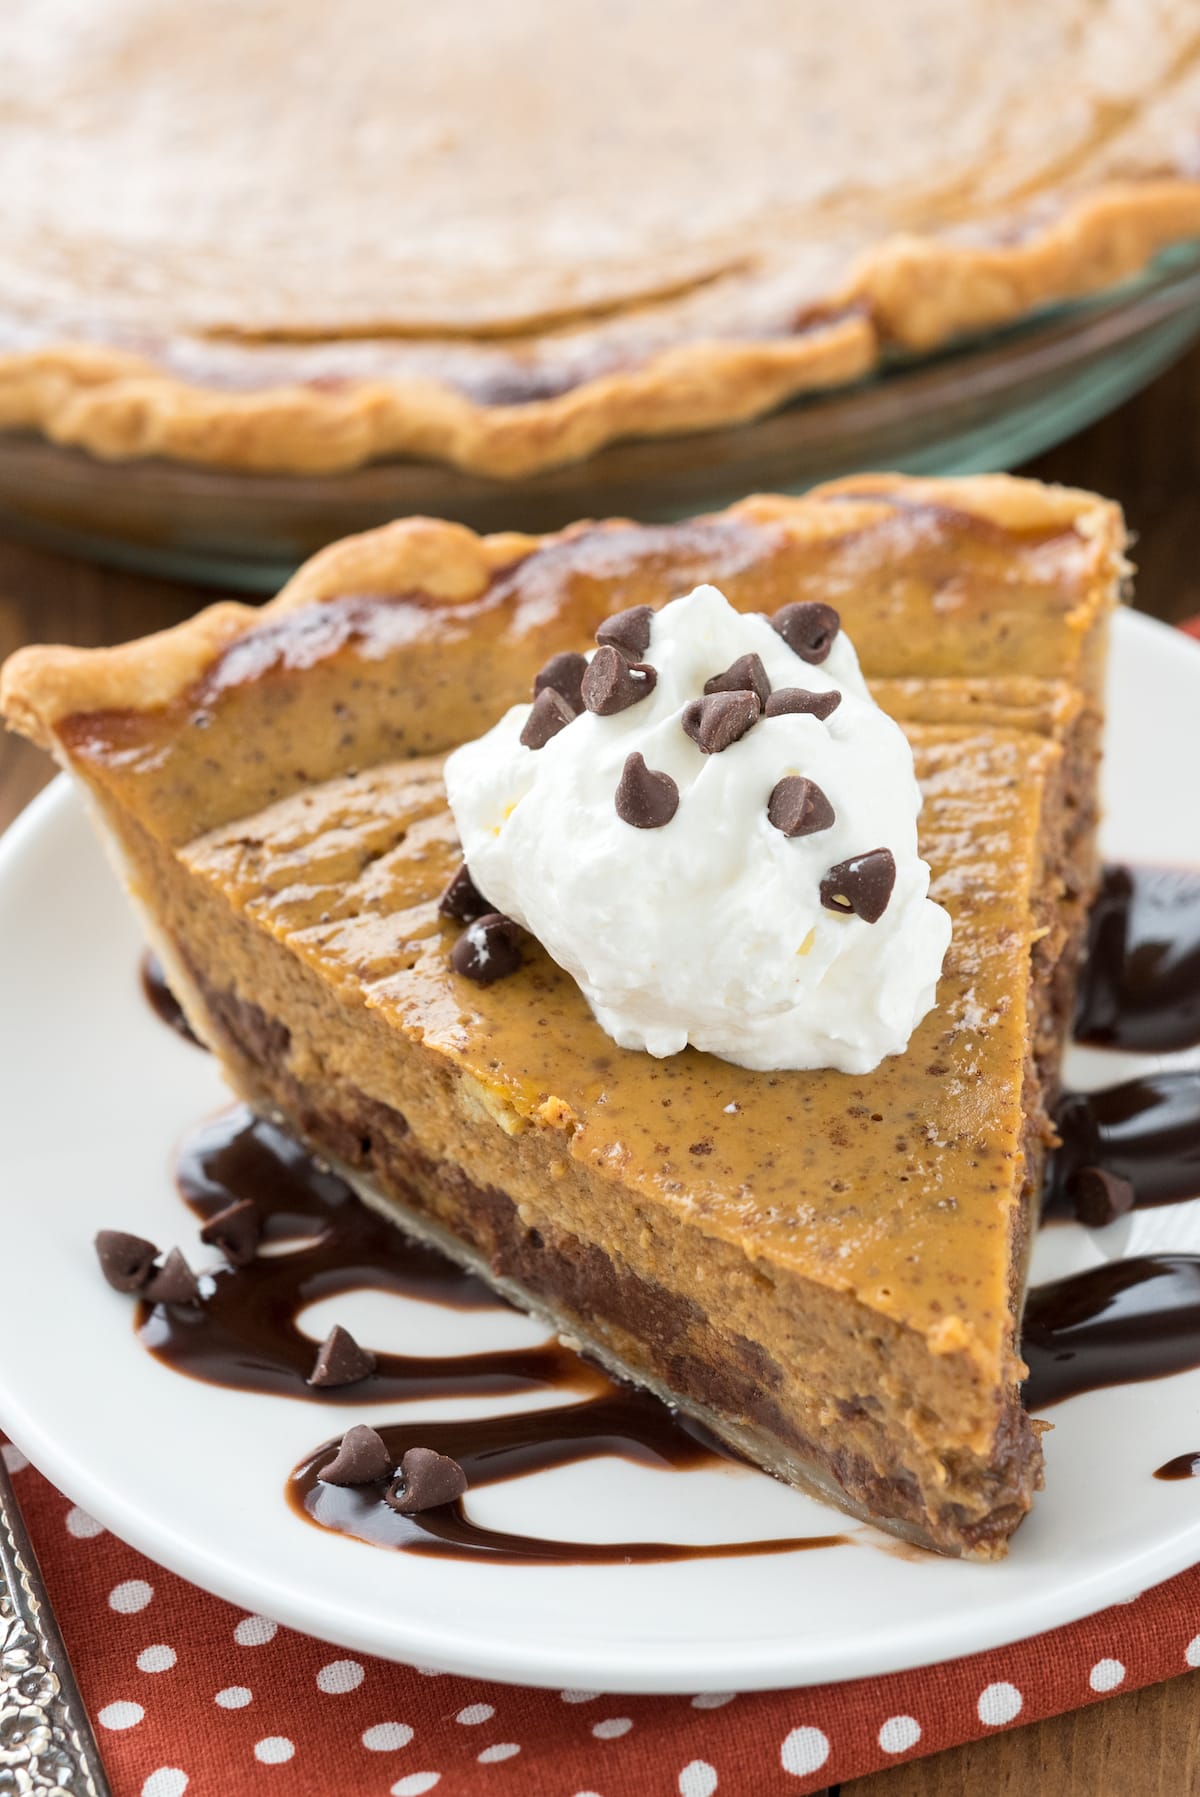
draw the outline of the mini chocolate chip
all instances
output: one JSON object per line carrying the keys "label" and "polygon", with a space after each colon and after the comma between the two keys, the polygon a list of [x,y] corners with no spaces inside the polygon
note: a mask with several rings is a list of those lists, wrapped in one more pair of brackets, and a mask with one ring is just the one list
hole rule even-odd
{"label": "mini chocolate chip", "polygon": [[167,1254],[160,1268],[155,1269],[143,1290],[143,1297],[150,1303],[179,1304],[199,1303],[200,1293],[197,1279],[178,1247],[174,1247]]}
{"label": "mini chocolate chip", "polygon": [[511,919],[499,913],[490,912],[470,923],[457,940],[451,952],[451,964],[456,972],[482,985],[488,985],[515,972],[521,964],[520,927]]}
{"label": "mini chocolate chip", "polygon": [[647,604],[624,610],[611,616],[600,625],[596,632],[596,643],[616,648],[632,662],[640,661],[647,651],[650,641],[653,610]]}
{"label": "mini chocolate chip", "polygon": [[117,1292],[130,1293],[141,1290],[152,1275],[159,1250],[151,1241],[121,1231],[102,1229],[94,1237],[94,1246],[104,1278]]}
{"label": "mini chocolate chip", "polygon": [[1070,1185],[1069,1192],[1077,1219],[1089,1228],[1103,1228],[1134,1209],[1135,1191],[1131,1182],[1097,1166],[1084,1166],[1075,1176]]}
{"label": "mini chocolate chip", "polygon": [[608,716],[624,710],[648,696],[654,689],[657,679],[656,670],[648,664],[638,663],[631,665],[616,647],[609,645],[599,648],[590,663],[582,682],[582,694],[585,707],[594,714]]}
{"label": "mini chocolate chip", "polygon": [[233,1266],[247,1265],[254,1259],[261,1233],[261,1220],[255,1204],[248,1198],[234,1203],[209,1218],[200,1231],[201,1242],[218,1247]]}
{"label": "mini chocolate chip", "polygon": [[405,1452],[395,1477],[385,1494],[386,1503],[403,1515],[413,1514],[452,1503],[463,1495],[469,1487],[466,1475],[458,1462],[429,1448],[413,1447]]}
{"label": "mini chocolate chip", "polygon": [[740,692],[748,690],[755,692],[761,706],[765,707],[771,693],[770,681],[760,657],[755,652],[738,657],[724,673],[714,676],[706,682],[703,690],[705,695],[721,692]]}
{"label": "mini chocolate chip", "polygon": [[769,620],[776,631],[799,657],[810,664],[822,664],[828,656],[840,627],[840,616],[834,608],[821,602],[805,601],[786,605]]}
{"label": "mini chocolate chip", "polygon": [[786,776],[777,783],[769,798],[767,812],[769,822],[789,838],[801,837],[827,829],[835,823],[835,812],[823,790],[814,782],[803,776]]}
{"label": "mini chocolate chip", "polygon": [[747,733],[758,720],[762,709],[757,696],[753,691],[721,692],[691,702],[685,707],[681,720],[684,730],[705,754],[722,753]]}
{"label": "mini chocolate chip", "polygon": [[644,829],[664,827],[675,815],[679,802],[679,792],[675,781],[666,773],[649,769],[639,751],[627,756],[615,796],[615,805],[618,816],[632,826]]}
{"label": "mini chocolate chip", "polygon": [[553,688],[547,687],[537,694],[519,738],[521,744],[533,750],[539,750],[573,720],[576,715],[567,700]]}
{"label": "mini chocolate chip", "polygon": [[367,1377],[376,1367],[376,1355],[359,1346],[351,1334],[340,1325],[335,1325],[317,1351],[313,1369],[307,1383],[315,1388],[335,1388],[358,1382]]}
{"label": "mini chocolate chip", "polygon": [[470,922],[491,910],[490,903],[478,892],[465,862],[460,867],[441,896],[438,908],[440,915],[464,922]]}
{"label": "mini chocolate chip", "polygon": [[349,1429],[341,1439],[336,1456],[317,1472],[320,1482],[338,1486],[359,1486],[386,1479],[393,1470],[392,1459],[382,1437],[370,1426],[359,1424]]}
{"label": "mini chocolate chip", "polygon": [[582,653],[571,651],[557,654],[551,657],[535,677],[534,686],[534,696],[547,689],[554,690],[569,704],[576,715],[583,709],[581,683],[588,664],[587,659]]}
{"label": "mini chocolate chip", "polygon": [[891,850],[880,848],[850,858],[832,867],[820,883],[819,894],[821,904],[831,910],[855,914],[868,923],[876,922],[886,909],[895,883],[896,873],[895,863]]}
{"label": "mini chocolate chip", "polygon": [[782,688],[772,693],[767,700],[764,709],[764,716],[769,717],[792,714],[811,714],[824,722],[841,703],[842,694],[837,689],[821,693],[799,688]]}

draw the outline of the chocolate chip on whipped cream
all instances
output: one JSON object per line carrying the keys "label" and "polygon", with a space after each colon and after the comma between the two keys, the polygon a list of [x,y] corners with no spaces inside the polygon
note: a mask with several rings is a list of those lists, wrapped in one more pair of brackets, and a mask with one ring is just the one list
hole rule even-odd
{"label": "chocolate chip on whipped cream", "polygon": [[519,739],[523,745],[533,750],[540,750],[557,734],[574,720],[577,714],[559,692],[551,687],[546,687],[537,694]]}
{"label": "chocolate chip on whipped cream", "polygon": [[140,1291],[152,1275],[159,1250],[149,1240],[122,1231],[102,1229],[94,1237],[94,1246],[103,1276],[113,1289],[126,1294]]}
{"label": "chocolate chip on whipped cream", "polygon": [[641,605],[624,610],[611,616],[600,625],[595,634],[597,645],[616,648],[631,661],[640,661],[645,655],[650,642],[654,612],[649,605]]}
{"label": "chocolate chip on whipped cream", "polygon": [[534,682],[534,697],[548,688],[556,692],[568,703],[576,716],[583,710],[581,687],[582,679],[588,665],[587,658],[581,653],[573,651],[557,653],[549,659],[536,676]]}
{"label": "chocolate chip on whipped cream", "polygon": [[722,673],[707,680],[703,689],[704,695],[725,692],[738,692],[751,691],[756,695],[761,706],[765,708],[771,695],[771,684],[760,656],[754,652],[739,657]]}
{"label": "chocolate chip on whipped cream", "polygon": [[375,1370],[376,1358],[372,1352],[361,1347],[350,1333],[340,1325],[335,1324],[317,1351],[313,1368],[307,1383],[316,1388],[335,1388],[359,1382],[369,1376]]}
{"label": "chocolate chip on whipped cream", "polygon": [[582,696],[587,711],[600,716],[611,716],[641,702],[654,690],[658,674],[653,666],[640,662],[631,664],[615,646],[607,645],[597,649],[582,682]]}
{"label": "chocolate chip on whipped cream", "polygon": [[789,715],[812,715],[822,721],[827,720],[840,704],[842,696],[837,689],[819,693],[800,688],[786,687],[772,692],[765,702],[763,715],[768,718]]}
{"label": "chocolate chip on whipped cream", "polygon": [[389,1477],[393,1469],[392,1460],[383,1438],[371,1427],[360,1424],[352,1427],[342,1437],[335,1455],[318,1473],[318,1479],[323,1483],[344,1487],[352,1487],[375,1483]]}
{"label": "chocolate chip on whipped cream", "polygon": [[[863,1074],[903,1048],[933,1003],[951,926],[946,912],[929,900],[929,870],[918,854],[917,823],[921,800],[908,739],[871,698],[851,643],[830,608],[809,604],[777,618],[792,642],[765,615],[737,612],[715,587],[704,586],[641,617],[642,628],[614,627],[622,640],[592,652],[582,690],[631,675],[627,656],[641,653],[657,675],[652,689],[621,710],[588,709],[537,754],[520,744],[531,707],[517,704],[484,736],[453,751],[445,765],[446,789],[466,859],[496,910],[529,933],[577,983],[600,1026],[623,1048],[670,1056],[689,1045],[755,1070],[820,1067]],[[819,892],[831,869],[855,857],[865,844],[888,850],[896,870],[885,913],[868,929],[825,908]],[[798,693],[762,720],[761,680],[771,707],[781,691]],[[700,734],[702,720],[710,735],[701,754],[685,726]]]}
{"label": "chocolate chip on whipped cream", "polygon": [[896,880],[896,862],[890,850],[879,848],[850,858],[830,868],[820,885],[820,901],[828,909],[853,914],[869,923],[877,923],[887,908]]}
{"label": "chocolate chip on whipped cream", "polygon": [[835,813],[827,797],[816,783],[802,776],[786,776],[777,783],[770,796],[767,808],[768,821],[786,837],[794,838],[829,829],[835,822]]}
{"label": "chocolate chip on whipped cream", "polygon": [[465,1494],[469,1482],[459,1462],[430,1448],[416,1446],[405,1451],[395,1477],[384,1496],[390,1507],[404,1515],[415,1514],[453,1502]]}
{"label": "chocolate chip on whipped cream", "polygon": [[684,730],[705,755],[721,753],[741,739],[757,722],[761,712],[760,700],[752,690],[735,692],[719,692],[692,701],[684,710],[681,721]]}
{"label": "chocolate chip on whipped cream", "polygon": [[470,922],[490,911],[492,907],[477,889],[465,861],[454,875],[440,898],[438,909],[440,915],[464,922]]}
{"label": "chocolate chip on whipped cream", "polygon": [[512,919],[500,913],[490,912],[472,922],[457,940],[451,953],[451,963],[455,971],[481,985],[488,985],[515,972],[521,964],[520,928]]}
{"label": "chocolate chip on whipped cream", "polygon": [[826,662],[840,629],[840,615],[831,605],[815,601],[802,601],[786,605],[774,614],[770,621],[772,627],[783,639],[796,655],[809,664],[818,665]]}

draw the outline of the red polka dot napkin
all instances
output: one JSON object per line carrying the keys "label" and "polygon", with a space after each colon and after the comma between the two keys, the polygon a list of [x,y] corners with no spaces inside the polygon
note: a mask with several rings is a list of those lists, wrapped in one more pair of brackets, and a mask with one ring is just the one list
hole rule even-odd
{"label": "red polka dot napkin", "polygon": [[792,1797],[1004,1728],[1042,1718],[1200,1666],[1200,1567],[1090,1619],[1010,1647],[910,1673],[790,1692],[633,1698],[579,1690],[537,1691],[448,1676],[357,1657],[241,1612],[164,1571],[109,1534],[8,1448],[4,1451],[117,1797],[422,1797]]}

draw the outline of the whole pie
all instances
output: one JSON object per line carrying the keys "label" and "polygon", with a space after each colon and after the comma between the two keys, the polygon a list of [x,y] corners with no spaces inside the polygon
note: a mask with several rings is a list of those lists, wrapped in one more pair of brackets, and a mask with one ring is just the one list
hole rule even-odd
{"label": "whole pie", "polygon": [[8,0],[0,23],[0,427],[35,429],[108,458],[157,455],[242,469],[321,471],[404,455],[506,478],[583,458],[614,439],[693,431],[749,419],[802,392],[859,378],[895,348],[916,352],[1117,281],[1200,228],[1200,59],[1192,0],[1158,0],[1152,15],[1128,0],[849,0],[835,7],[808,0],[657,0],[656,4],[370,0],[171,3],[167,0]]}
{"label": "whole pie", "polygon": [[[685,1409],[761,1465],[917,1542],[982,1559],[1002,1555],[1041,1478],[1037,1431],[1020,1404],[1019,1326],[1027,1247],[1095,866],[1096,778],[1107,623],[1124,570],[1120,513],[1090,495],[1002,478],[926,483],[879,476],[835,484],[800,500],[761,498],[673,527],[583,524],[554,537],[479,536],[451,523],[409,519],[322,552],[263,610],[221,603],[166,634],[112,650],[24,649],[5,668],[2,701],[11,724],[46,745],[85,786],[189,1019],[249,1103],[285,1121],[403,1227],[435,1242],[608,1366]],[[904,726],[924,795],[919,844],[954,928],[936,999],[907,1046],[868,1072],[758,1072],[689,1048],[662,1058],[620,1047],[600,1028],[573,979],[531,940],[502,977],[482,984],[462,972],[462,904],[442,900],[462,857],[441,774],[446,750],[487,730],[553,657],[586,649],[607,619],[665,605],[703,580],[717,584],[738,612],[774,614],[795,603],[837,608],[876,698]]]}

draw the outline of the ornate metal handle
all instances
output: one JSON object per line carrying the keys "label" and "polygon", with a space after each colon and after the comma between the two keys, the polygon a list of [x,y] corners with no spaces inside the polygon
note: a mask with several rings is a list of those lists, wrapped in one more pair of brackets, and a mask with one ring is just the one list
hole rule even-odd
{"label": "ornate metal handle", "polygon": [[110,1797],[110,1788],[9,1476],[0,1457],[0,1790],[56,1797]]}

